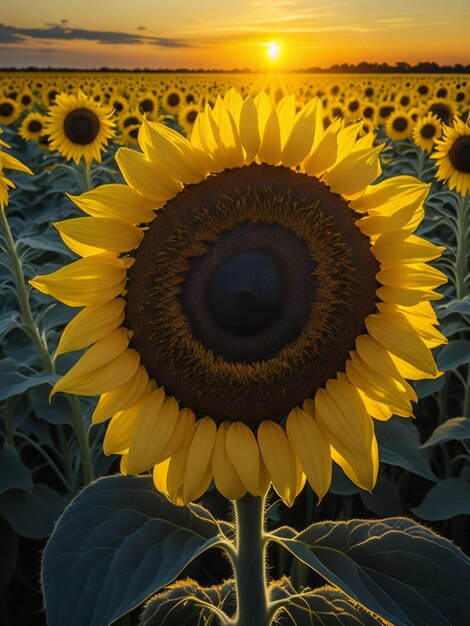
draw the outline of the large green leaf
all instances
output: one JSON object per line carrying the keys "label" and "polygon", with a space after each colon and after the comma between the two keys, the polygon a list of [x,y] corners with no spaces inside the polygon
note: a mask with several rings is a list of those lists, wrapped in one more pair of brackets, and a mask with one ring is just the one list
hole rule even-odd
{"label": "large green leaf", "polygon": [[425,443],[420,447],[424,448],[433,446],[438,444],[442,444],[452,440],[465,440],[470,439],[470,418],[462,417],[456,417],[447,420],[436,428],[433,433]]}
{"label": "large green leaf", "polygon": [[19,489],[31,492],[33,488],[33,482],[30,470],[24,464],[17,450],[5,442],[0,451],[0,495],[11,489]]}
{"label": "large green leaf", "polygon": [[182,626],[190,626],[198,624],[209,624],[210,617],[214,614],[209,605],[223,611],[229,616],[234,615],[236,603],[233,580],[227,580],[221,585],[210,587],[202,587],[195,581],[188,579],[170,586],[162,593],[155,596],[147,603],[140,621],[140,626]]}
{"label": "large green leaf", "polygon": [[301,595],[297,594],[287,578],[270,585],[271,599],[275,601],[288,600],[287,610],[279,613],[275,623],[281,626],[380,626],[385,623],[356,603],[352,602],[349,597],[337,589],[329,586],[313,589],[307,588],[301,591]]}
{"label": "large green leaf", "polygon": [[470,341],[462,339],[455,339],[443,347],[442,347],[437,356],[437,365],[440,371],[456,370],[459,366],[470,362]]}
{"label": "large green leaf", "polygon": [[32,539],[42,539],[49,536],[55,523],[66,506],[66,499],[61,496],[45,484],[36,483],[31,493],[18,489],[11,489],[0,496],[0,515],[8,521],[17,534]]}
{"label": "large green leaf", "polygon": [[49,626],[107,626],[168,584],[199,554],[218,543],[229,525],[216,522],[204,508],[196,505],[176,507],[158,493],[149,477],[114,476],[100,479],[83,490],[70,505],[59,520],[52,536],[46,547],[43,562],[43,587],[47,617]]}
{"label": "large green leaf", "polygon": [[414,423],[409,419],[400,418],[395,416],[386,422],[376,422],[374,425],[380,451],[380,460],[388,464],[399,466],[425,478],[432,481],[438,480],[430,467],[428,451],[420,448],[420,443],[419,432]]}
{"label": "large green leaf", "polygon": [[468,601],[468,582],[470,575],[470,560],[452,543],[411,520],[402,518],[391,518],[379,521],[353,520],[346,522],[323,522],[315,524],[298,534],[291,529],[284,527],[270,536],[332,584],[371,611],[390,621],[395,626],[467,626],[470,622],[470,605]]}
{"label": "large green leaf", "polygon": [[470,483],[465,479],[461,477],[452,477],[440,481],[429,490],[420,505],[412,509],[412,512],[421,519],[434,521],[439,520],[445,520],[460,514],[465,514],[470,515]]}

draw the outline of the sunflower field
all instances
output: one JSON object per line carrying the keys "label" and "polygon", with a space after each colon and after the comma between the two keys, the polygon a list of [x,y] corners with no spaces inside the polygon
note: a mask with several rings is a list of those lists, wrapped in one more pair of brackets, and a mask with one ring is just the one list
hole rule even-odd
{"label": "sunflower field", "polygon": [[0,624],[11,625],[83,626],[184,624],[233,626],[318,625],[468,626],[470,620],[470,313],[470,77],[465,75],[209,74],[0,72],[0,426]]}

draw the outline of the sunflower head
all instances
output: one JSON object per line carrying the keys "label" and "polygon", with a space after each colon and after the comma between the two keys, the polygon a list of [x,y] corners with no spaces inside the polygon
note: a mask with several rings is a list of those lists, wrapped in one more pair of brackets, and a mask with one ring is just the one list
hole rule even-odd
{"label": "sunflower head", "polygon": [[438,169],[436,176],[437,179],[446,181],[451,189],[456,189],[460,194],[465,195],[470,194],[470,126],[458,117],[456,115],[451,126],[443,126],[443,137],[435,142],[436,146],[435,151],[431,156],[436,162]]}
{"label": "sunflower head", "polygon": [[44,134],[46,119],[43,115],[39,114],[40,113],[31,112],[24,118],[19,129],[19,133],[22,138],[26,140],[33,140],[38,141],[40,137]]}
{"label": "sunflower head", "polygon": [[440,249],[412,234],[422,219],[427,186],[407,176],[371,185],[381,173],[380,150],[370,133],[359,138],[361,123],[346,126],[339,118],[324,130],[321,100],[314,99],[298,110],[294,96],[281,99],[276,106],[266,93],[244,99],[233,89],[196,117],[190,141],[165,126],[144,120],[137,135],[141,152],[122,147],[116,157],[126,185],[106,185],[72,200],[90,216],[56,224],[65,242],[83,258],[53,274],[35,278],[32,285],[70,305],[84,307],[63,332],[58,352],[90,348],[52,390],[102,396],[92,418],[95,424],[111,418],[104,442],[105,452],[122,454],[121,471],[135,473],[153,468],[155,485],[178,505],[199,498],[212,481],[227,498],[264,494],[271,482],[285,503],[292,504],[307,479],[320,498],[329,490],[333,458],[360,487],[373,489],[379,463],[372,419],[387,420],[393,413],[409,418],[416,395],[406,380],[439,375],[429,348],[443,342],[429,300],[438,296],[432,290],[446,278],[425,264],[440,254]]}
{"label": "sunflower head", "polygon": [[101,162],[101,152],[105,147],[108,140],[114,136],[114,124],[111,119],[112,111],[101,107],[79,90],[76,96],[62,93],[55,98],[54,104],[50,109],[45,132],[50,136],[50,149],[59,151],[66,159],[79,163],[83,158],[88,164],[95,160]]}
{"label": "sunflower head", "polygon": [[440,139],[442,132],[442,124],[437,116],[429,113],[418,120],[415,125],[412,134],[414,143],[420,147],[423,150],[427,152],[431,152],[433,148],[435,140]]}

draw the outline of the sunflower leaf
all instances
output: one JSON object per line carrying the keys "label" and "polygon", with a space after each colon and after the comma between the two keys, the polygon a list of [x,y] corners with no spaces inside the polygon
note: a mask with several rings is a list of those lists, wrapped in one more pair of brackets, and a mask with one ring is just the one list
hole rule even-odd
{"label": "sunflower leaf", "polygon": [[379,626],[385,624],[379,617],[368,612],[360,605],[354,602],[346,595],[336,588],[329,586],[313,589],[303,589],[301,595],[296,593],[288,579],[283,579],[274,583],[270,586],[270,598],[274,601],[281,601],[286,607],[287,611],[281,611],[275,622],[280,626],[317,626]]}
{"label": "sunflower leaf", "polygon": [[460,514],[465,514],[470,515],[470,484],[464,477],[452,477],[443,480],[434,485],[427,493],[421,504],[410,510],[418,517],[425,520],[446,520]]}
{"label": "sunflower leaf", "polygon": [[114,476],[100,479],[83,490],[70,505],[59,520],[45,550],[42,577],[48,626],[106,626],[131,610],[169,583],[197,556],[221,540],[229,525],[220,526],[202,506],[175,507],[158,493],[149,477]]}
{"label": "sunflower leaf", "polygon": [[462,417],[455,417],[450,419],[449,419],[437,427],[435,429],[427,441],[421,445],[421,448],[425,448],[455,440],[466,440],[470,439],[470,418]]}
{"label": "sunflower leaf", "polygon": [[470,606],[468,602],[468,579],[470,575],[470,560],[452,543],[413,521],[405,518],[391,518],[377,521],[353,520],[346,522],[320,522],[299,533],[285,527],[271,534],[270,538],[283,546],[294,555],[355,601],[397,626],[463,626],[470,623]]}

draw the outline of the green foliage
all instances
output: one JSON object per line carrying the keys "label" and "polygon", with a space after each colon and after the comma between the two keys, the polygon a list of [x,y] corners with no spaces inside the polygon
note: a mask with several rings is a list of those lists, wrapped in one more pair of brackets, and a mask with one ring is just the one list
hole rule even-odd
{"label": "green foliage", "polygon": [[272,538],[348,596],[371,611],[390,621],[395,626],[464,626],[470,622],[470,606],[468,602],[468,581],[470,574],[470,561],[452,543],[413,521],[403,518],[393,518],[376,521],[354,520],[346,522],[320,522],[299,533],[285,527],[270,534]]}
{"label": "green foliage", "polygon": [[172,582],[195,557],[224,540],[222,532],[230,532],[230,524],[217,523],[206,509],[197,505],[175,507],[155,490],[151,478],[116,476],[101,479],[84,489],[66,510],[58,522],[55,530],[45,549],[42,577],[46,611],[49,626],[105,626],[128,612],[164,586]]}

